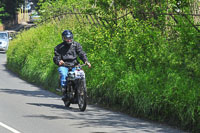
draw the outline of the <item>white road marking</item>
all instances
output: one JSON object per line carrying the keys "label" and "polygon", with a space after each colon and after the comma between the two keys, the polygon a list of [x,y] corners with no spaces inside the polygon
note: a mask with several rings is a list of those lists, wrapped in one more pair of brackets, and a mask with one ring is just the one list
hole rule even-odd
{"label": "white road marking", "polygon": [[1,126],[9,130],[14,133],[22,133],[16,130],[11,127],[8,127],[10,126],[3,124],[5,123],[0,122],[0,126]]}

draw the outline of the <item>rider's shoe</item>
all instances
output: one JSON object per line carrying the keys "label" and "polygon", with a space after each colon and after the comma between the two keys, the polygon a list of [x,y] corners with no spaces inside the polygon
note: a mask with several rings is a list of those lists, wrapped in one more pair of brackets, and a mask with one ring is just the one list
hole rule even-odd
{"label": "rider's shoe", "polygon": [[62,97],[63,102],[64,101],[68,99],[67,93],[66,95],[65,93]]}
{"label": "rider's shoe", "polygon": [[60,88],[56,88],[56,91],[61,92],[61,89]]}
{"label": "rider's shoe", "polygon": [[62,91],[63,93],[66,91],[65,87],[62,87],[61,89],[61,93]]}
{"label": "rider's shoe", "polygon": [[62,88],[56,88],[56,91],[64,93],[66,90],[63,86]]}

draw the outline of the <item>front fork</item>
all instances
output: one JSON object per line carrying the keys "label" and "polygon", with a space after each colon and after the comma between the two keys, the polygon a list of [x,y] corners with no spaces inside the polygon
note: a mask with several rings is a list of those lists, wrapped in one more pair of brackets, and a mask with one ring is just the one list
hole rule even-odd
{"label": "front fork", "polygon": [[72,81],[68,81],[68,83],[66,87],[64,93],[63,91],[63,95],[67,95],[70,100],[73,99],[74,99],[76,93],[75,92],[76,90],[74,88],[74,83]]}
{"label": "front fork", "polygon": [[77,99],[77,94],[80,93],[78,94],[83,95],[85,90],[85,92],[87,91],[86,88],[86,83],[85,79],[78,79],[74,81],[68,81],[67,85],[64,91],[63,90],[63,95],[67,95],[69,99],[70,100]]}

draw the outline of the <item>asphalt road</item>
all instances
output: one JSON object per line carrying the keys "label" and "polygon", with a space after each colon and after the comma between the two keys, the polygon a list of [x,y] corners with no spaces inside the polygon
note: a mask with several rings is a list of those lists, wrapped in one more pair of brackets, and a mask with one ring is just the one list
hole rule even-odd
{"label": "asphalt road", "polygon": [[52,93],[28,83],[20,78],[5,68],[6,60],[6,53],[0,53],[0,133],[183,133],[183,131],[177,130],[165,125],[158,124],[130,117],[127,115],[120,113],[114,112],[100,108],[94,105],[89,105],[85,112],[80,112],[77,105],[72,105],[71,108],[66,109],[62,101],[60,96]]}

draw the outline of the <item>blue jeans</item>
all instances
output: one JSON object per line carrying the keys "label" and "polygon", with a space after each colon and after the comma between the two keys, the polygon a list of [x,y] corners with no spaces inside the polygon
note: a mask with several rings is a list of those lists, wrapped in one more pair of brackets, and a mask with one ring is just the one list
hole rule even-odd
{"label": "blue jeans", "polygon": [[[58,71],[60,75],[60,81],[61,87],[66,87],[67,85],[67,79],[69,68],[68,67],[60,66],[58,69]],[[72,71],[75,71],[76,68],[74,68],[76,67],[72,68]]]}

